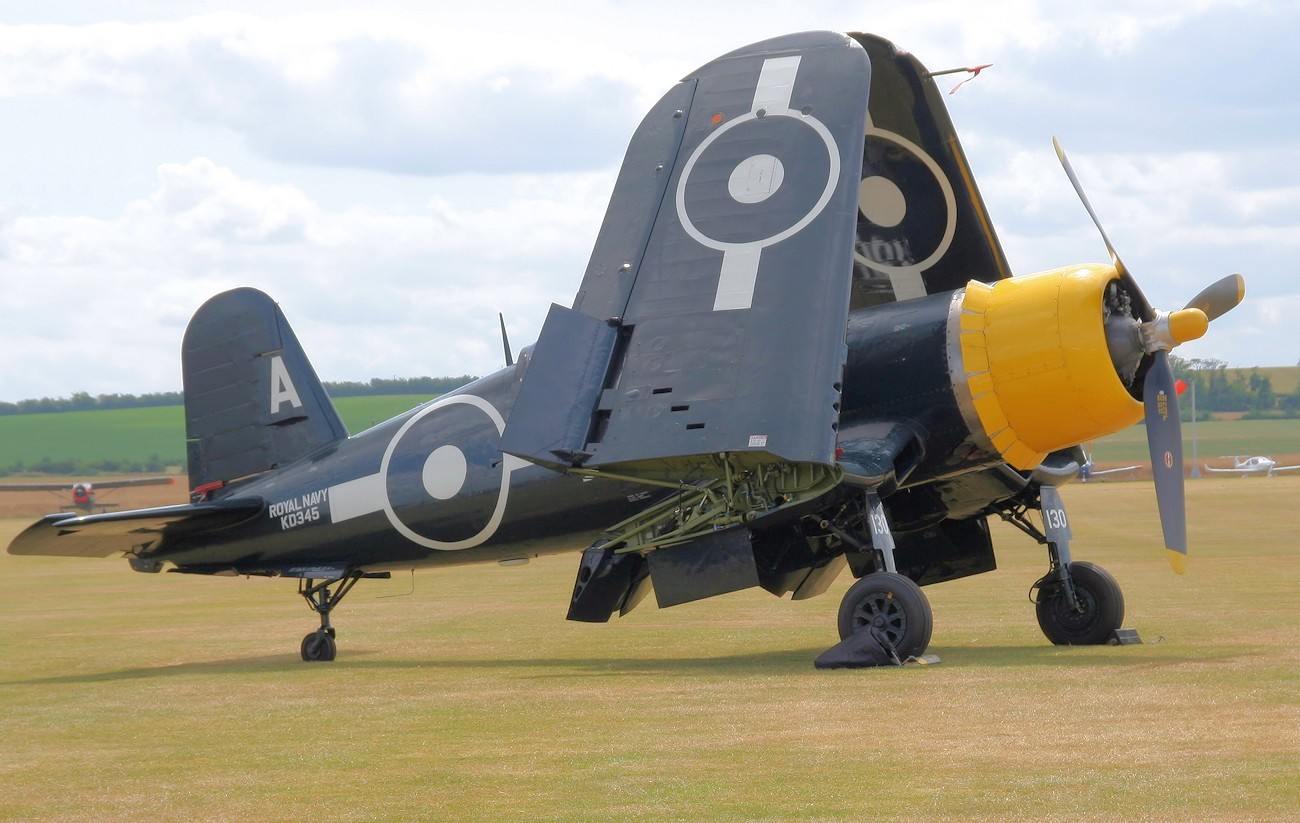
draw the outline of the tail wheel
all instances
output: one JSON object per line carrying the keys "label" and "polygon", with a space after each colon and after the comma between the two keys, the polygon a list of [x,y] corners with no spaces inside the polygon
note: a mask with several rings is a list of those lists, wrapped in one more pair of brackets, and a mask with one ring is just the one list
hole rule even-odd
{"label": "tail wheel", "polygon": [[1079,608],[1073,610],[1069,605],[1060,584],[1040,590],[1036,606],[1037,619],[1045,636],[1055,645],[1097,645],[1106,643],[1123,622],[1124,606],[1122,591],[1113,577],[1102,568],[1086,561],[1080,561],[1069,564],[1069,571]]}
{"label": "tail wheel", "polygon": [[910,579],[897,573],[881,572],[863,576],[845,594],[838,614],[838,626],[841,639],[845,639],[861,628],[873,626],[885,632],[900,658],[922,655],[930,641],[933,623],[932,612],[928,600],[917,584]]}
{"label": "tail wheel", "polygon": [[304,661],[332,661],[336,658],[337,646],[335,638],[329,630],[321,630],[304,636],[301,646],[301,656]]}

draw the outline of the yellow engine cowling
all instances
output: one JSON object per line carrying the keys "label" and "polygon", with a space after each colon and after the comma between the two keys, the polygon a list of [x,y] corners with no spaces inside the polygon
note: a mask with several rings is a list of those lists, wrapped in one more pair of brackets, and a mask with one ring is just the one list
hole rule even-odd
{"label": "yellow engine cowling", "polygon": [[1006,463],[1026,471],[1039,465],[1049,452],[1069,447],[1118,431],[1142,420],[1143,408],[1120,379],[1109,353],[1103,322],[1103,302],[1107,284],[1119,277],[1113,265],[1074,266],[997,281],[992,286],[972,281],[961,296],[957,328],[961,379],[980,427]]}

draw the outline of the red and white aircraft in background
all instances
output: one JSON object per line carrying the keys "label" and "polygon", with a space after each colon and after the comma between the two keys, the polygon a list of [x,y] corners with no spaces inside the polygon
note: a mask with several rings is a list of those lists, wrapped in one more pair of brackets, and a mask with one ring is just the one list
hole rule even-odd
{"label": "red and white aircraft in background", "polygon": [[132,486],[174,484],[174,478],[168,476],[135,478],[90,482],[80,481],[72,483],[65,482],[47,483],[8,483],[0,484],[0,491],[48,491],[71,496],[61,507],[61,511],[79,511],[93,512],[97,510],[102,512],[121,505],[115,502],[103,502],[95,499],[95,490],[115,489]]}

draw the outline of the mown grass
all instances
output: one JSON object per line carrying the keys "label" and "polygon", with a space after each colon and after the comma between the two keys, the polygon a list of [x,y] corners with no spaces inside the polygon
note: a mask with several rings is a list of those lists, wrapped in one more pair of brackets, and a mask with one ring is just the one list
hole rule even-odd
{"label": "mown grass", "polygon": [[[1300,477],[1251,482],[1213,479],[1188,484],[1192,567],[1182,578],[1167,569],[1148,483],[1069,486],[1075,555],[1105,564],[1125,589],[1129,619],[1147,643],[1131,647],[1054,648],[1041,637],[1025,594],[1045,565],[1042,551],[1020,534],[998,524],[999,571],[928,588],[936,619],[932,649],[944,662],[929,668],[818,672],[811,660],[834,641],[834,617],[847,577],[822,598],[792,604],[753,590],[660,611],[651,602],[606,626],[563,621],[577,555],[541,559],[524,568],[470,566],[363,583],[336,613],[341,653],[332,665],[300,662],[297,641],[315,623],[290,582],[134,574],[119,562],[0,555],[0,742],[0,818],[31,820],[277,819],[400,820],[843,820],[886,819],[1283,820],[1300,805],[1300,575],[1295,564],[1293,509]],[[0,542],[25,524],[2,521]]]}

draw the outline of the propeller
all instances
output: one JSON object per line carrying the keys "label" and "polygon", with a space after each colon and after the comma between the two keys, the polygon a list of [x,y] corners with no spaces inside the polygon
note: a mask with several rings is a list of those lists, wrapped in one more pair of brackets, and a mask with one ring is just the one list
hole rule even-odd
{"label": "propeller", "polygon": [[1244,278],[1239,274],[1232,274],[1207,287],[1189,302],[1185,308],[1198,308],[1204,313],[1209,321],[1213,321],[1239,304],[1243,298],[1245,289]]}
{"label": "propeller", "polygon": [[1150,357],[1142,387],[1149,452],[1151,457],[1158,506],[1166,548],[1173,570],[1181,575],[1185,571],[1187,554],[1182,442],[1175,380],[1169,360],[1169,350],[1178,344],[1199,338],[1205,333],[1209,322],[1235,307],[1244,296],[1244,279],[1238,274],[1229,275],[1201,291],[1181,310],[1166,312],[1155,310],[1143,295],[1134,277],[1120,258],[1089,201],[1058,139],[1052,138],[1057,157],[1106,245],[1126,296],[1117,296],[1113,307],[1124,308],[1126,299],[1133,315],[1118,311],[1107,318],[1107,340],[1113,360],[1123,375],[1133,376],[1142,357]]}

